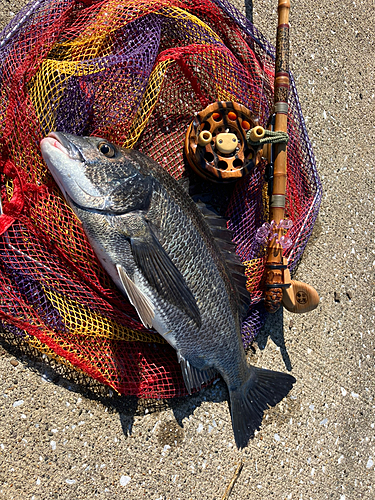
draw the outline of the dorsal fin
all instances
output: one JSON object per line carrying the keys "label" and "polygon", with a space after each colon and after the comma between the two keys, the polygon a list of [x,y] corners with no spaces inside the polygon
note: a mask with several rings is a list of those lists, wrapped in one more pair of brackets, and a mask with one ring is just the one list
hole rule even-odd
{"label": "dorsal fin", "polygon": [[227,264],[233,272],[236,272],[243,275],[245,279],[245,268],[237,254],[223,250],[222,249],[222,253]]}
{"label": "dorsal fin", "polygon": [[223,217],[217,214],[212,208],[208,206],[200,200],[196,204],[203,216],[210,229],[231,274],[233,281],[238,291],[243,309],[246,310],[250,303],[250,296],[246,287],[247,279],[245,275],[245,268],[239,257],[235,252],[236,248],[236,244],[232,240],[233,232],[227,228],[227,220]]}
{"label": "dorsal fin", "polygon": [[220,228],[223,229],[227,230],[227,221],[225,218],[221,217],[217,217],[206,216],[205,219],[206,221],[212,229],[214,227],[220,229]]}
{"label": "dorsal fin", "polygon": [[222,228],[217,226],[210,226],[211,231],[215,239],[219,241],[221,240],[226,242],[228,243],[232,243],[233,236],[233,232],[230,230],[226,228]]}
{"label": "dorsal fin", "polygon": [[220,247],[223,252],[232,253],[234,253],[236,248],[236,244],[232,242],[222,241],[220,243]]}
{"label": "dorsal fin", "polygon": [[189,178],[184,176],[180,177],[182,178],[177,179],[178,184],[183,188],[186,193],[189,193]]}

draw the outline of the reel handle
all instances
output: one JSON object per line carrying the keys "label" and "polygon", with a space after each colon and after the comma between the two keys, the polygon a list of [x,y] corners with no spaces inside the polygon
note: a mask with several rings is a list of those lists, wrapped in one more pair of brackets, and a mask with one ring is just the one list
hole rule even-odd
{"label": "reel handle", "polygon": [[[317,291],[311,286],[305,283],[291,279],[289,270],[287,267],[284,271],[284,283],[291,285],[287,288],[283,289],[282,305],[289,311],[293,313],[303,313],[308,312],[316,308],[320,300]],[[284,257],[284,263],[286,264],[286,260]]]}

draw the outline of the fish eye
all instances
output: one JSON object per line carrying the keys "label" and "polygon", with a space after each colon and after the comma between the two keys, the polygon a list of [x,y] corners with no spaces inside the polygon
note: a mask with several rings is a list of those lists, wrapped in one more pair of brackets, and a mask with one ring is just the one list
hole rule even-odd
{"label": "fish eye", "polygon": [[98,147],[99,151],[104,155],[109,158],[110,158],[114,157],[115,153],[114,147],[111,145],[105,142],[103,142],[98,145]]}

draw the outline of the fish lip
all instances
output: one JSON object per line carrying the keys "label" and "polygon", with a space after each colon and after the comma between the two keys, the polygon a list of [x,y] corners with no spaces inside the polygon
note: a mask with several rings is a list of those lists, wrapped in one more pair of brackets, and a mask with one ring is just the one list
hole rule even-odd
{"label": "fish lip", "polygon": [[60,132],[51,132],[46,136],[47,140],[49,138],[56,140],[52,145],[72,159],[84,162],[84,158],[79,150],[70,140],[66,138],[64,134]]}
{"label": "fish lip", "polygon": [[[84,209],[85,205],[78,203],[74,195],[70,195],[65,183],[64,176],[70,180],[66,183],[72,187],[74,185],[81,191],[92,199],[101,199],[101,193],[90,193],[85,185],[81,186],[73,174],[74,170],[79,172],[80,168],[78,165],[85,166],[86,162],[79,150],[69,138],[70,134],[66,134],[61,132],[51,132],[41,140],[41,149],[43,157],[51,173],[69,205],[73,204]],[[75,190],[73,187],[73,194]]]}

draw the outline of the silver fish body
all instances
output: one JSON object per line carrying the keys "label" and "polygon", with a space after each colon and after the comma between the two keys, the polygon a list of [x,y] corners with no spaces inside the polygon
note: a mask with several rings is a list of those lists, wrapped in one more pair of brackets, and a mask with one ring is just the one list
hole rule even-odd
{"label": "silver fish body", "polygon": [[[241,297],[237,290],[235,275],[238,271],[235,260],[228,251],[222,251],[213,235],[213,226],[217,234],[225,234],[221,219],[212,214],[204,216],[181,186],[153,160],[137,151],[119,148],[103,139],[92,137],[79,137],[63,133],[52,133],[40,143],[43,157],[66,199],[78,217],[98,258],[117,286],[135,307],[145,327],[152,327],[175,348],[188,391],[211,379],[215,372],[219,372],[227,384],[230,396],[232,423],[236,443],[239,448],[246,446],[255,429],[260,427],[264,409],[276,404],[288,393],[295,381],[291,375],[252,367],[247,363],[241,339]],[[225,261],[234,263],[232,270]]]}

